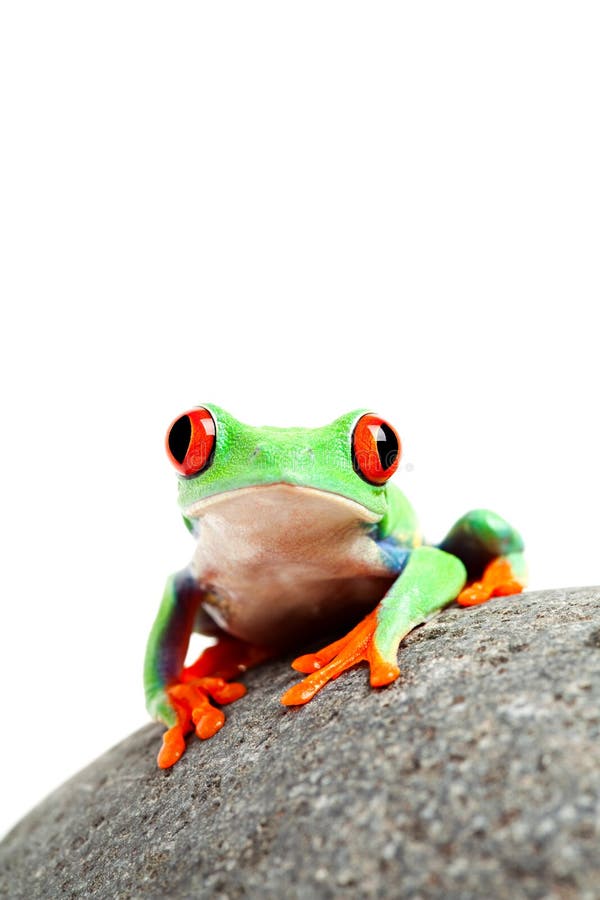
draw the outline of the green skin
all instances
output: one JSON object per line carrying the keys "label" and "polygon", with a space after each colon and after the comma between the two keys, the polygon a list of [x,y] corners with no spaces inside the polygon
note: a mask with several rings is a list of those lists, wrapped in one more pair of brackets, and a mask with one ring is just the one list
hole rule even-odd
{"label": "green skin", "polygon": [[[394,484],[374,485],[366,482],[354,469],[351,456],[351,437],[356,421],[368,410],[357,410],[342,416],[327,426],[311,429],[246,426],[218,406],[205,404],[217,424],[214,453],[211,464],[196,477],[179,477],[179,502],[187,528],[196,536],[200,550],[205,531],[210,533],[211,513],[216,497],[244,489],[257,489],[280,484],[322,492],[324,504],[336,498],[352,502],[345,505],[361,537],[352,561],[372,569],[375,576],[387,575],[391,584],[379,599],[373,641],[379,657],[396,668],[399,644],[406,635],[455,599],[468,581],[478,578],[486,565],[496,557],[506,557],[516,578],[524,582],[523,541],[503,519],[488,510],[475,510],[462,517],[438,547],[423,546],[416,517],[409,502]],[[165,690],[179,679],[192,630],[213,634],[229,630],[226,621],[218,620],[219,628],[210,627],[211,606],[203,605],[207,595],[201,568],[197,562],[168,579],[160,608],[148,641],[144,673],[147,706],[151,715],[171,728],[178,719]],[[304,536],[299,536],[294,563],[302,562]],[[264,546],[268,547],[273,532],[266,526]],[[263,645],[270,646],[270,636],[265,632]],[[230,523],[233,536],[236,522]]]}

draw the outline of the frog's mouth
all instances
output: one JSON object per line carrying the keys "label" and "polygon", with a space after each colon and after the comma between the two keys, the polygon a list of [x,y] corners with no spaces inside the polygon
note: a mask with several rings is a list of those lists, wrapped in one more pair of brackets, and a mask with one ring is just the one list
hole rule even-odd
{"label": "frog's mouth", "polygon": [[291,484],[284,482],[276,482],[266,485],[255,485],[226,491],[203,498],[186,507],[183,512],[187,518],[199,520],[208,517],[252,530],[270,531],[283,528],[301,528],[313,534],[353,523],[376,524],[382,517],[358,502],[336,493],[316,488]]}

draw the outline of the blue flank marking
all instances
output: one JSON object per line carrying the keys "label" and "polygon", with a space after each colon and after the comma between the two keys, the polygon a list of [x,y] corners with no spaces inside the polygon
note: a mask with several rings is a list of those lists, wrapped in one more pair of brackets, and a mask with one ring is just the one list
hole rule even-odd
{"label": "blue flank marking", "polygon": [[411,550],[404,547],[393,537],[389,536],[381,539],[375,539],[375,541],[385,564],[393,574],[400,574],[407,562],[411,552]]}

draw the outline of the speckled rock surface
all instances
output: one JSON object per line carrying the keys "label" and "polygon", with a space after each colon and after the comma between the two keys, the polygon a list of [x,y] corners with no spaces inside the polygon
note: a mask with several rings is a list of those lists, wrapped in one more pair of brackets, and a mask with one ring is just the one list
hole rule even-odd
{"label": "speckled rock surface", "polygon": [[547,898],[600,898],[600,588],[531,593],[466,610],[453,607],[409,637],[401,651],[402,680],[379,693],[368,688],[366,668],[357,668],[326,688],[312,703],[293,711],[278,705],[278,696],[299,677],[282,660],[246,674],[249,695],[229,707],[227,726],[211,741],[191,740],[184,758],[165,773],[154,767],[161,727],[150,724],[117,746],[57,790],[27,816],[0,845],[0,896],[14,898],[236,898],[240,897]]}

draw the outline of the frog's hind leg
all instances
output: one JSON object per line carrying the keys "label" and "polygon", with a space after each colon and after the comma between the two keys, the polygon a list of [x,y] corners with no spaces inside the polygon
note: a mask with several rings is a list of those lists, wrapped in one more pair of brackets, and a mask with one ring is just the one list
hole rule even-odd
{"label": "frog's hind leg", "polygon": [[214,677],[228,681],[237,677],[248,669],[261,663],[274,655],[269,649],[257,646],[228,635],[219,635],[217,643],[204,649],[196,661],[191,665],[182,669],[181,680],[187,683],[194,682],[197,678]]}
{"label": "frog's hind leg", "polygon": [[457,597],[459,605],[470,606],[485,602],[492,597],[518,593],[525,587],[527,579],[526,565],[523,553],[524,546],[521,536],[504,519],[489,510],[480,509],[467,512],[455,525],[438,547],[460,558],[467,569],[468,585]]}

